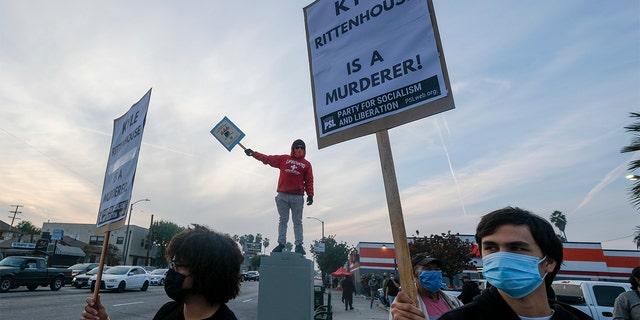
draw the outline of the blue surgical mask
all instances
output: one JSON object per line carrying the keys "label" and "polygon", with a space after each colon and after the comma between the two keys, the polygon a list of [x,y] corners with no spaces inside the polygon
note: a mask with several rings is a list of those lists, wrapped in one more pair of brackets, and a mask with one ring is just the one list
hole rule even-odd
{"label": "blue surgical mask", "polygon": [[541,277],[537,266],[546,259],[546,256],[541,259],[530,255],[518,254],[507,252],[496,252],[482,257],[483,262],[482,273],[489,283],[501,290],[511,297],[518,299],[526,296],[538,288],[543,281],[543,277]]}
{"label": "blue surgical mask", "polygon": [[435,292],[439,291],[443,283],[442,280],[442,272],[434,270],[420,270],[418,276],[420,282],[425,289],[431,292]]}

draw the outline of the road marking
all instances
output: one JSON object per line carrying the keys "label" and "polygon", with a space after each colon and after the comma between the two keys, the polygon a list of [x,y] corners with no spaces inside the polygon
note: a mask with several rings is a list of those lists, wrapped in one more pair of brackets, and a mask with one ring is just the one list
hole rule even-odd
{"label": "road marking", "polygon": [[254,299],[248,299],[246,300],[241,301],[244,303],[252,301]]}
{"label": "road marking", "polygon": [[137,302],[126,303],[120,304],[114,304],[114,306],[124,306],[128,305],[141,304],[145,302],[142,301]]}

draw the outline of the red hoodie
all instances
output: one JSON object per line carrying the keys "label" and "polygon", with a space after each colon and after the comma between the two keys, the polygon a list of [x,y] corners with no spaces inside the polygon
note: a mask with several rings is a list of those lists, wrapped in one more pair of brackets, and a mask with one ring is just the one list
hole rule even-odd
{"label": "red hoodie", "polygon": [[311,163],[304,158],[307,152],[305,148],[301,158],[294,158],[294,146],[297,144],[304,144],[303,140],[297,140],[292,143],[290,155],[267,155],[254,151],[251,156],[267,165],[280,169],[280,173],[277,188],[277,192],[304,195],[305,191],[308,196],[314,196],[313,181],[313,175]]}

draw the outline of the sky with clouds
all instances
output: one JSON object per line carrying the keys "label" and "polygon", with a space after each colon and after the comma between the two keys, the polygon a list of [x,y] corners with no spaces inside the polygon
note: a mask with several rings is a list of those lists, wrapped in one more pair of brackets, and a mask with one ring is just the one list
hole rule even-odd
{"label": "sky with clouds", "polygon": [[[392,241],[390,225],[375,134],[319,149],[316,138],[303,8],[311,2],[289,1],[68,1],[0,1],[0,208],[5,212],[0,219],[10,224],[13,206],[21,204],[19,217],[40,227],[43,222],[95,223],[110,144],[113,122],[153,87],[132,199],[151,199],[133,206],[132,225],[148,226],[151,217],[184,225],[197,222],[231,234],[259,233],[275,242],[277,221],[274,199],[278,171],[246,156],[238,146],[229,153],[208,131],[226,115],[247,134],[241,144],[266,154],[288,154],[292,140],[303,138],[315,175],[315,203],[304,208],[304,215],[324,220],[325,233],[354,246],[360,241]],[[390,129],[389,133],[407,234],[473,233],[481,215],[508,205],[518,206],[547,217],[557,209],[568,218],[566,234],[570,241],[601,242],[605,249],[635,249],[632,236],[640,216],[628,201],[627,163],[640,155],[619,153],[632,139],[623,127],[633,122],[628,113],[640,111],[640,2],[633,0],[609,1],[434,1],[456,109]],[[304,218],[305,244],[321,237],[321,222]],[[287,240],[294,241],[291,224]]]}

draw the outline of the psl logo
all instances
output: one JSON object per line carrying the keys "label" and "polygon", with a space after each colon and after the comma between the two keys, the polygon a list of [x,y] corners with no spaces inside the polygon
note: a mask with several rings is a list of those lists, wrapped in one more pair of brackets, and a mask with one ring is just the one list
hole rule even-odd
{"label": "psl logo", "polygon": [[327,131],[327,129],[331,129],[335,127],[336,127],[335,118],[333,117],[328,117],[324,119],[323,122],[324,131]]}

